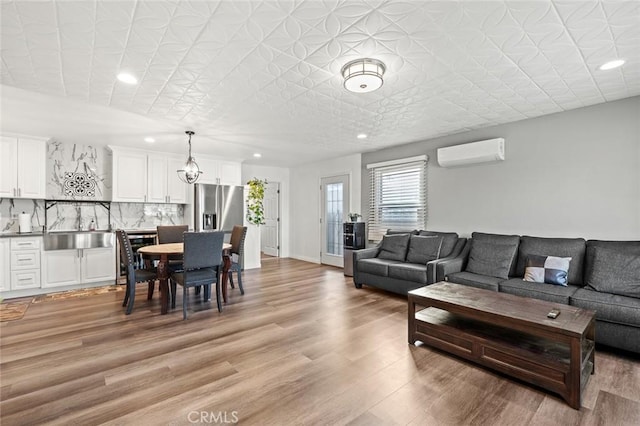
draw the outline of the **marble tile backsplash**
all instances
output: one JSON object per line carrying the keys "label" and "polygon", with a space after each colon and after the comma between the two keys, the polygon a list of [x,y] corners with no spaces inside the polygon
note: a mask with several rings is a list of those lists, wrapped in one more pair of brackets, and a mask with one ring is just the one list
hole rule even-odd
{"label": "marble tile backsplash", "polygon": [[112,155],[109,150],[104,147],[98,147],[50,140],[47,144],[47,182],[46,193],[48,199],[97,200],[110,200],[112,195],[111,180]]}
{"label": "marble tile backsplash", "polygon": [[[152,229],[159,225],[185,224],[184,205],[168,204],[114,203],[105,203],[111,206],[111,229]],[[83,202],[73,203],[60,202],[49,208],[47,212],[47,227],[49,231],[74,231],[79,229],[88,230],[92,219],[95,223],[97,230],[109,230],[108,213],[104,207],[96,203]],[[14,199],[0,198],[0,232],[10,233],[19,232],[18,223],[18,214],[25,212],[31,215],[32,228],[33,232],[42,230],[45,223],[45,204],[43,200]]]}

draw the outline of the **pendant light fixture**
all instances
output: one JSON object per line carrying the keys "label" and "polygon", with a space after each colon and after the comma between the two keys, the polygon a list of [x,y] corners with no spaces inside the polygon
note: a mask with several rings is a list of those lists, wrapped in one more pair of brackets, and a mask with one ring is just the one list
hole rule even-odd
{"label": "pendant light fixture", "polygon": [[384,63],[375,59],[365,58],[352,61],[343,66],[341,72],[344,79],[344,87],[351,92],[360,93],[366,93],[376,90],[382,86],[383,82],[383,75],[386,70]]}
{"label": "pendant light fixture", "polygon": [[191,154],[191,136],[195,134],[193,131],[186,131],[185,133],[189,136],[188,143],[189,145],[188,158],[183,168],[178,170],[177,171],[179,178],[186,183],[191,184],[195,183],[203,172],[199,168],[198,164],[196,163],[195,159]]}

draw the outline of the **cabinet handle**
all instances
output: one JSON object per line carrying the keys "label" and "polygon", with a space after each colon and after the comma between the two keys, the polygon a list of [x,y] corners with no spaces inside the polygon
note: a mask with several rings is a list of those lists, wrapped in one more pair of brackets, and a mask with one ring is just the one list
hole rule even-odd
{"label": "cabinet handle", "polygon": [[19,278],[18,281],[31,281],[31,278]]}
{"label": "cabinet handle", "polygon": [[171,201],[170,195],[168,195],[167,198],[168,201],[166,202],[170,203]]}
{"label": "cabinet handle", "polygon": [[18,188],[18,197],[21,197],[21,188]]}
{"label": "cabinet handle", "polygon": [[16,197],[17,196],[17,192],[15,188],[13,188],[13,196]]}

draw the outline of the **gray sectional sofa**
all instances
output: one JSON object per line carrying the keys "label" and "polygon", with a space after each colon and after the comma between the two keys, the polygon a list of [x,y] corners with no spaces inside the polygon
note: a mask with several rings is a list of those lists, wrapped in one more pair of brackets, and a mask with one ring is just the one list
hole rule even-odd
{"label": "gray sectional sofa", "polygon": [[354,272],[353,276],[355,287],[360,288],[364,285],[371,286],[404,295],[410,290],[434,283],[436,278],[436,263],[449,259],[453,259],[461,253],[466,242],[465,238],[459,238],[458,233],[429,231],[397,231],[389,230],[377,247],[354,251],[353,256]]}
{"label": "gray sectional sofa", "polygon": [[[640,241],[609,241],[585,240],[581,238],[545,238],[526,236],[490,234],[475,232],[469,242],[457,257],[437,263],[435,281],[445,280],[480,288],[571,305],[596,311],[596,342],[610,346],[640,353]],[[570,258],[567,272],[545,267],[539,269],[547,281],[547,273],[552,281],[559,278],[564,284],[558,285],[524,280],[525,274],[529,280],[536,268],[532,259],[546,259],[551,255],[553,260]]]}

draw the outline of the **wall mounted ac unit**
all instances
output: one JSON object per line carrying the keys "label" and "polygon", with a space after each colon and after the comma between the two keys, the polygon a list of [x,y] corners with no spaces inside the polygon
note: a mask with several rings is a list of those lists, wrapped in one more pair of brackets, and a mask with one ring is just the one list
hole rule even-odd
{"label": "wall mounted ac unit", "polygon": [[437,149],[437,158],[438,164],[442,167],[452,167],[473,164],[505,160],[505,150],[504,146],[505,142],[503,138],[492,139]]}

